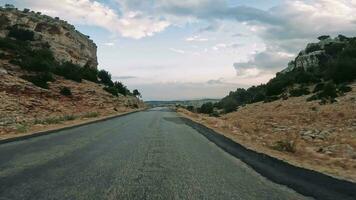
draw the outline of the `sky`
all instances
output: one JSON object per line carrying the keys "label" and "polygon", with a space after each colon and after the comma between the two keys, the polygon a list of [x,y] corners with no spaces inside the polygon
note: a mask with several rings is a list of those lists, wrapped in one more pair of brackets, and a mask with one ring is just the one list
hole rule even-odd
{"label": "sky", "polygon": [[356,0],[63,0],[59,1],[43,0],[0,0],[0,4],[10,3],[21,9],[28,8],[54,17],[58,16],[72,24],[81,32],[91,37],[98,46],[98,53],[99,69],[104,69],[110,71],[114,79],[122,82],[132,89],[138,89],[142,94],[144,100],[176,100],[225,97],[230,91],[240,87],[244,88],[266,82],[286,66],[308,43],[317,41],[317,36],[326,35],[336,36],[340,34],[348,36],[356,36]]}

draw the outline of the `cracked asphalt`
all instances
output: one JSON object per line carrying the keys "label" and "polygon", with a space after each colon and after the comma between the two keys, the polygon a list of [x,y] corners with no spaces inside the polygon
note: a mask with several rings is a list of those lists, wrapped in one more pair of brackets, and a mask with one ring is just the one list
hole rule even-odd
{"label": "cracked asphalt", "polygon": [[62,131],[48,135],[11,143],[0,145],[0,200],[31,199],[35,200],[48,199],[130,199],[228,199],[257,200],[261,199],[272,200],[290,200],[309,199],[284,186],[276,184],[261,176],[245,164],[222,150],[184,122],[175,113],[163,108],[157,108],[109,120]]}

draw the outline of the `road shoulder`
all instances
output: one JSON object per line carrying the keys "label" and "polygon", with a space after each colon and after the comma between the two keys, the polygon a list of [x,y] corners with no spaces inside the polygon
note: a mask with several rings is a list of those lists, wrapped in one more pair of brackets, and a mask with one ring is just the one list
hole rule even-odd
{"label": "road shoulder", "polygon": [[53,126],[48,126],[42,127],[23,133],[14,135],[12,134],[7,135],[4,137],[0,139],[0,145],[3,144],[18,141],[24,140],[32,138],[46,135],[58,132],[59,131],[66,130],[82,126],[100,122],[116,118],[121,117],[138,112],[144,111],[146,109],[136,109],[138,110],[134,110],[117,114],[110,115],[93,118],[89,118],[85,119],[70,121],[61,124],[57,124]]}
{"label": "road shoulder", "polygon": [[274,182],[285,185],[306,196],[310,196],[319,199],[333,200],[336,199],[356,199],[356,184],[351,182],[335,178],[319,172],[295,166],[266,154],[257,152],[253,150],[249,149],[218,132],[190,118],[179,113],[182,119],[187,125],[192,127],[212,142],[230,154],[246,163],[257,172]]}

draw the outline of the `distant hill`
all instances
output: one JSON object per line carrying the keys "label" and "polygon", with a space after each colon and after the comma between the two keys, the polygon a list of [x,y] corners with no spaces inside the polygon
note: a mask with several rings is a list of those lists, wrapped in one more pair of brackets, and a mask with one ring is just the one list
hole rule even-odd
{"label": "distant hill", "polygon": [[308,44],[306,48],[300,52],[298,56],[292,61],[291,61],[286,69],[276,74],[276,77],[265,84],[251,87],[247,89],[239,88],[221,100],[215,107],[219,109],[223,109],[226,113],[234,111],[240,106],[247,104],[258,102],[269,102],[281,99],[287,99],[290,97],[295,97],[312,94],[308,101],[318,100],[322,103],[331,103],[335,101],[335,97],[342,95],[346,92],[348,92],[352,89],[347,85],[356,79],[356,38],[351,38],[341,35],[333,39],[329,36],[322,36],[318,38],[320,42]]}
{"label": "distant hill", "polygon": [[157,107],[172,106],[180,105],[185,106],[190,106],[199,107],[204,104],[209,102],[214,103],[218,102],[221,100],[219,99],[203,99],[199,100],[186,100],[168,101],[145,101],[146,104],[153,107]]}

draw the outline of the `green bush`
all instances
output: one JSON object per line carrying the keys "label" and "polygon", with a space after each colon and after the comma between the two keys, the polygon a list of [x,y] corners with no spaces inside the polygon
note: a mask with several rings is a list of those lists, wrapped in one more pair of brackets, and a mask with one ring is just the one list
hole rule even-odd
{"label": "green bush", "polygon": [[310,94],[310,91],[304,86],[300,86],[299,88],[291,90],[290,92],[290,96],[295,97],[297,97]]}
{"label": "green bush", "polygon": [[117,92],[125,96],[130,94],[130,92],[125,85],[124,86],[121,82],[117,81],[115,83],[114,81],[114,86],[112,87],[116,88]]}
{"label": "green bush", "polygon": [[32,71],[47,72],[52,71],[52,69],[56,67],[57,64],[55,60],[52,52],[48,49],[41,49],[39,50],[31,51],[28,56],[24,56],[20,62],[20,66],[24,68],[25,69]]}
{"label": "green bush", "polygon": [[107,86],[103,88],[103,89],[114,96],[118,96],[118,92],[119,93],[117,89],[117,88],[112,86],[112,87]]}
{"label": "green bush", "polygon": [[81,70],[82,78],[84,79],[95,83],[98,82],[98,70],[94,68],[92,68],[88,66],[84,66]]}
{"label": "green bush", "polygon": [[356,58],[344,58],[340,57],[339,59],[333,60],[328,63],[327,64],[327,69],[325,73],[326,77],[326,79],[331,80],[332,80],[337,83],[339,83],[350,82],[356,79]]}
{"label": "green bush", "polygon": [[90,112],[85,114],[81,117],[84,118],[94,118],[99,116],[101,115],[97,112]]}
{"label": "green bush", "polygon": [[60,91],[60,94],[66,96],[72,96],[72,93],[70,88],[66,87],[62,87]]}
{"label": "green bush", "polygon": [[49,82],[54,81],[54,79],[51,73],[40,73],[40,74],[33,76],[22,76],[22,78],[28,81],[33,83],[35,85],[42,88],[47,89],[49,88],[48,83]]}
{"label": "green bush", "polygon": [[62,76],[67,79],[72,80],[77,82],[81,82],[82,80],[81,67],[72,63],[68,62],[66,62],[61,65],[56,67],[55,70],[55,74]]}
{"label": "green bush", "polygon": [[199,108],[199,111],[200,113],[209,114],[213,113],[214,109],[213,103],[209,102],[204,104]]}
{"label": "green bush", "polygon": [[325,85],[324,83],[318,83],[315,87],[313,91],[313,93],[319,92],[319,91],[323,90],[323,89]]}
{"label": "green bush", "polygon": [[338,90],[342,93],[347,93],[352,91],[352,88],[349,86],[345,84],[342,84],[338,86]]}
{"label": "green bush", "polygon": [[208,115],[212,116],[210,117],[220,117],[220,116],[219,112],[215,111],[214,111]]}
{"label": "green bush", "polygon": [[11,37],[12,37],[18,40],[25,41],[34,41],[34,32],[29,30],[22,29],[15,26],[14,26],[10,28],[8,36]]}
{"label": "green bush", "polygon": [[29,45],[29,42],[24,41],[16,40],[9,38],[0,38],[0,49],[7,50],[9,50],[14,53],[18,55],[18,56],[27,55],[30,51],[31,53],[31,49]]}
{"label": "green bush", "polygon": [[334,83],[330,82],[326,84],[321,92],[318,94],[320,98],[336,98],[338,96],[337,91],[336,85]]}
{"label": "green bush", "polygon": [[115,85],[114,84],[111,78],[111,74],[107,71],[105,70],[100,70],[98,73],[98,77],[100,80],[100,82],[107,86],[111,87]]}
{"label": "green bush", "polygon": [[279,100],[281,98],[278,96],[270,96],[266,97],[266,99],[264,101],[264,103],[268,103]]}
{"label": "green bush", "polygon": [[136,89],[134,89],[132,93],[135,97],[142,97],[140,92]]}
{"label": "green bush", "polygon": [[221,105],[225,113],[228,113],[236,111],[239,105],[233,98],[229,97],[230,98],[225,99],[223,103],[222,101],[222,105]]}
{"label": "green bush", "polygon": [[296,151],[296,145],[294,141],[282,140],[281,141],[277,141],[272,147],[272,149],[274,149],[278,151],[293,153],[297,152]]}
{"label": "green bush", "polygon": [[191,112],[194,112],[194,106],[187,106],[187,108],[186,109]]}

